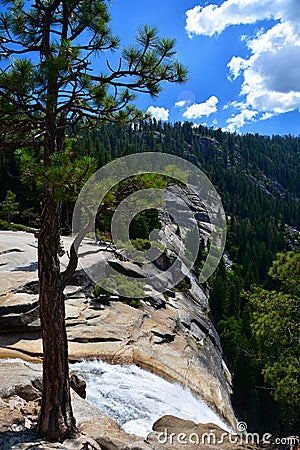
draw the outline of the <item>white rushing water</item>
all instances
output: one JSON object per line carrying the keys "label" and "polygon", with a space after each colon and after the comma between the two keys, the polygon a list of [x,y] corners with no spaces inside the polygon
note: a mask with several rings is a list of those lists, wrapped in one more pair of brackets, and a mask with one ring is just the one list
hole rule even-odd
{"label": "white rushing water", "polygon": [[133,365],[128,366],[110,365],[99,360],[93,360],[72,364],[71,368],[85,379],[87,386],[87,401],[118,422],[127,432],[136,434],[145,437],[152,429],[153,423],[162,416],[168,414],[202,423],[211,422],[230,432],[230,427],[203,401],[192,394],[190,390],[178,384],[168,382],[160,377]]}

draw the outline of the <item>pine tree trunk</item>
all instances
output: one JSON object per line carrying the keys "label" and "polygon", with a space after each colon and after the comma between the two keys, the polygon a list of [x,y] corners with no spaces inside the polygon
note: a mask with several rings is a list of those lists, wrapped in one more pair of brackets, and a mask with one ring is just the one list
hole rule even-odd
{"label": "pine tree trunk", "polygon": [[77,433],[75,421],[72,412],[69,383],[68,348],[65,319],[65,310],[63,288],[60,279],[60,266],[58,252],[60,237],[59,231],[60,213],[60,203],[54,200],[52,189],[45,189],[41,219],[41,227],[38,250],[40,297],[40,316],[42,329],[43,351],[43,380],[42,401],[38,427],[39,434],[50,441],[62,441],[67,438],[74,437]]}

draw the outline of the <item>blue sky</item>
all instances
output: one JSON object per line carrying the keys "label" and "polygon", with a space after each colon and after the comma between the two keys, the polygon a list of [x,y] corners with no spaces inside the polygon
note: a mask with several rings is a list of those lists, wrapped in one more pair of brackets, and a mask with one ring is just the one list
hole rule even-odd
{"label": "blue sky", "polygon": [[172,121],[188,121],[238,133],[285,134],[300,135],[300,0],[150,0],[112,0],[110,7],[113,31],[120,36],[123,45],[127,45],[133,42],[138,26],[145,24],[156,25],[162,37],[176,37],[177,44],[178,60],[189,67],[189,81],[183,85],[166,84],[162,93],[154,102],[149,96],[143,95],[138,100],[138,106],[151,112],[155,118]]}

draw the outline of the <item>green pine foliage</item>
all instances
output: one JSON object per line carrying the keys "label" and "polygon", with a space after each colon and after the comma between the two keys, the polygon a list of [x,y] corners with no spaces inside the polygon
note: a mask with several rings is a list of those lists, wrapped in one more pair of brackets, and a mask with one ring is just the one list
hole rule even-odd
{"label": "green pine foliage", "polygon": [[267,384],[271,386],[272,394],[276,401],[300,407],[300,344],[300,307],[300,253],[290,252],[279,254],[277,258],[273,263],[269,273],[270,277],[279,283],[275,289],[268,290],[255,286],[244,295],[250,303],[251,311],[250,325],[257,344],[258,354],[262,363],[262,373]]}
{"label": "green pine foliage", "polygon": [[[121,275],[112,275],[108,278],[104,278],[101,282],[100,292],[105,292],[113,294],[119,295],[121,301],[126,304],[137,309],[140,305],[140,301],[144,296],[144,283],[134,280],[130,281],[125,277]],[[94,288],[95,293],[99,288],[97,284]]]}
{"label": "green pine foliage", "polygon": [[8,189],[5,199],[0,203],[0,216],[3,218],[10,224],[13,219],[18,215],[19,215],[19,202],[16,201],[16,194]]}

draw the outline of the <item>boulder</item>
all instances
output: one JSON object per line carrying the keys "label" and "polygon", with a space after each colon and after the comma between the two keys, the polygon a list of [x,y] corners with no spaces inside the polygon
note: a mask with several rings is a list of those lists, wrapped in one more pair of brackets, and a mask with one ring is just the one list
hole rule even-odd
{"label": "boulder", "polygon": [[168,450],[181,449],[193,450],[196,448],[211,450],[234,450],[232,449],[241,450],[253,450],[258,448],[255,443],[248,440],[242,435],[230,434],[214,424],[210,423],[204,424],[197,424],[189,420],[185,420],[172,416],[164,416],[154,423],[152,432],[147,436],[147,440],[155,449],[159,448]]}
{"label": "boulder", "polygon": [[173,416],[169,415],[165,415],[159,419],[154,423],[152,427],[153,431],[158,432],[163,432],[167,429],[169,431],[177,433],[180,433],[183,429],[190,432],[194,431],[197,427],[196,423],[190,420],[186,420]]}
{"label": "boulder", "polygon": [[5,385],[3,382],[0,386],[0,397],[5,399],[16,395],[27,401],[34,400],[41,396],[40,388],[41,386],[41,378],[42,374],[40,366],[30,364],[26,365],[22,363],[14,362],[0,362],[0,369],[1,379],[5,381]]}
{"label": "boulder", "polygon": [[75,373],[71,373],[70,376],[70,386],[81,398],[85,399],[86,397],[86,382]]}
{"label": "boulder", "polygon": [[151,450],[153,447],[142,438],[125,432],[123,428],[110,418],[106,417],[101,419],[95,419],[79,424],[79,430],[83,433],[92,437],[99,444],[102,449],[109,450]]}

